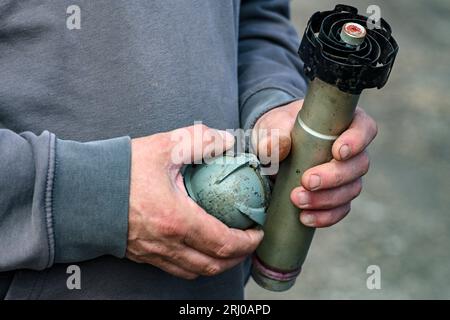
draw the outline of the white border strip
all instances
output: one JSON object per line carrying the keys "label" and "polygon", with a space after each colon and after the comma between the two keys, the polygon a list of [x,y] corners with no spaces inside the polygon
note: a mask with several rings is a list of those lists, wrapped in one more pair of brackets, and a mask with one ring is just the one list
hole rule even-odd
{"label": "white border strip", "polygon": [[327,140],[332,141],[336,140],[338,137],[338,136],[322,134],[312,129],[305,124],[299,116],[298,118],[297,116],[299,125],[308,133],[313,136],[323,140]]}

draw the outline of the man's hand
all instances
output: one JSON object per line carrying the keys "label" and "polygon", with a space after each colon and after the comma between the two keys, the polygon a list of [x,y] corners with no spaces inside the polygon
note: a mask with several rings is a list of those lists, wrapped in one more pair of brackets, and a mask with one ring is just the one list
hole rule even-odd
{"label": "man's hand", "polygon": [[[293,189],[291,193],[291,201],[302,210],[300,218],[303,224],[313,227],[325,227],[333,225],[345,217],[350,210],[350,202],[359,195],[362,189],[362,178],[369,170],[369,159],[366,148],[375,137],[377,133],[377,126],[374,120],[364,112],[361,108],[357,108],[354,119],[350,126],[334,143],[332,149],[333,159],[329,162],[312,168],[306,171],[299,182],[299,187]],[[277,142],[270,139],[270,134],[263,137],[252,136],[252,141],[258,153],[267,154],[267,150],[277,150],[272,148],[279,148],[281,162],[290,153],[291,141],[290,134],[293,128],[297,114],[303,104],[303,99],[272,110],[263,115],[257,122],[255,126],[255,134],[260,129],[279,129],[279,145],[270,145]]]}
{"label": "man's hand", "polygon": [[[262,238],[262,231],[256,230],[241,231],[229,228],[212,216],[208,214],[189,198],[185,190],[180,172],[182,165],[214,154],[223,152],[233,146],[234,138],[226,132],[214,130],[199,125],[132,140],[132,158],[128,242],[127,257],[135,262],[152,264],[174,275],[188,279],[193,279],[200,275],[212,276],[220,273],[234,266],[255,250]],[[212,145],[223,145],[222,150],[211,150]],[[173,150],[176,149],[192,151],[181,155]],[[201,139],[193,139],[195,130],[200,133]],[[173,140],[182,137],[191,139]]]}

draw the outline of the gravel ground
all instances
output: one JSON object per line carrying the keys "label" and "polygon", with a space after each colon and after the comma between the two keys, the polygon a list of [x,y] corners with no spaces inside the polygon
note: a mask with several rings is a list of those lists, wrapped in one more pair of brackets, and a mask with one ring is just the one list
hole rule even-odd
{"label": "gravel ground", "polygon": [[[372,164],[370,173],[366,176],[364,192],[353,204],[352,213],[342,222],[331,228],[319,230],[316,235],[302,274],[294,288],[285,293],[272,293],[259,288],[253,281],[248,285],[246,295],[247,299],[450,299],[450,69],[450,0],[414,0],[367,1],[359,0],[346,2],[365,12],[368,5],[379,4],[383,16],[391,25],[400,47],[400,51],[388,85],[380,91],[374,90],[365,91],[360,101],[361,106],[379,122],[379,135],[370,149]],[[303,33],[308,18],[315,11],[332,9],[337,2],[322,0],[293,0],[292,5],[292,17],[299,34]],[[381,270],[381,290],[369,290],[365,284],[368,276],[366,272],[368,265],[378,265]]]}

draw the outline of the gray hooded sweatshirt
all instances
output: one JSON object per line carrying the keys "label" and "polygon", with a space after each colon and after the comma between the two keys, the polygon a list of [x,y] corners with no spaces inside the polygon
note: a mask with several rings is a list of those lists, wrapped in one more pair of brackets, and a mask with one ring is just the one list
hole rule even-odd
{"label": "gray hooded sweatshirt", "polygon": [[[216,277],[201,277],[194,281],[181,280],[152,266],[131,262],[124,257],[127,243],[130,166],[130,139],[190,125],[197,121],[218,129],[251,128],[259,116],[271,109],[302,97],[306,86],[296,52],[299,42],[297,34],[289,21],[289,0],[0,0],[0,297],[14,299],[242,299],[249,264],[242,264]],[[69,290],[67,267],[74,264],[81,269],[81,289]]]}

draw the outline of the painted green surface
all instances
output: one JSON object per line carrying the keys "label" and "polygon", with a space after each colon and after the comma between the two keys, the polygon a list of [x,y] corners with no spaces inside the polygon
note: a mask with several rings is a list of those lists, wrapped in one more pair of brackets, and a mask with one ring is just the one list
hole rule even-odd
{"label": "painted green surface", "polygon": [[[315,229],[303,225],[299,219],[299,209],[292,204],[290,197],[292,189],[298,186],[304,172],[311,167],[327,162],[332,159],[331,148],[334,141],[319,138],[307,132],[299,123],[300,119],[308,127],[324,135],[336,136],[343,132],[351,123],[358,99],[358,96],[345,93],[330,85],[316,78],[310,84],[303,107],[299,113],[292,135],[292,145],[291,152],[287,159],[281,163],[280,170],[277,177],[268,211],[268,217],[263,229],[265,233],[263,241],[257,250],[257,256],[264,264],[272,269],[288,272],[295,271],[301,267],[306,257]],[[294,283],[296,279],[280,282],[273,280],[260,278],[267,278],[255,267],[252,275],[258,283],[268,290],[281,291],[289,289]]]}
{"label": "painted green surface", "polygon": [[219,157],[210,162],[197,165],[190,165],[185,168],[183,173],[186,188],[191,198],[195,200],[203,209],[223,222],[230,227],[241,229],[246,229],[264,223],[270,196],[270,188],[268,179],[260,174],[259,166],[259,162],[255,156],[251,154],[241,154],[235,157],[227,156]]}

